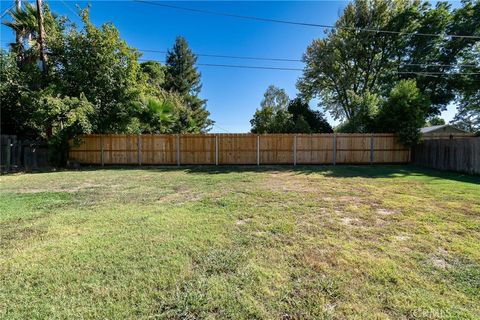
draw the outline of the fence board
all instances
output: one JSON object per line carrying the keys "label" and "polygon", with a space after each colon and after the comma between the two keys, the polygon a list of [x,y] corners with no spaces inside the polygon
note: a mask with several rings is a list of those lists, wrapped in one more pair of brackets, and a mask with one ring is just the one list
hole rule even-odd
{"label": "fence board", "polygon": [[413,150],[412,162],[417,165],[436,169],[470,173],[476,174],[480,174],[480,137],[469,137],[471,138],[441,139],[436,139],[426,140],[422,143],[416,146]]}
{"label": "fence board", "polygon": [[215,164],[215,135],[208,134],[202,135],[180,135],[180,164]]}
{"label": "fence board", "polygon": [[287,134],[265,134],[260,136],[260,164],[293,164],[293,152],[294,136]]}
{"label": "fence board", "polygon": [[297,164],[329,164],[333,163],[333,136],[330,134],[297,134]]}
{"label": "fence board", "polygon": [[[180,164],[206,164],[210,165],[219,164],[257,164],[257,156],[260,164],[294,164],[294,156],[296,152],[296,164],[333,164],[335,159],[336,163],[366,164],[371,163],[407,163],[410,159],[410,150],[399,144],[393,134],[336,134],[336,149],[334,145],[334,134],[328,134],[204,134],[166,135],[149,134],[145,135],[87,135],[80,137],[81,143],[77,145],[72,142],[69,157],[71,161],[88,164],[102,164],[102,157],[105,164],[144,164],[169,165]],[[257,140],[259,144],[257,150]]]}
{"label": "fence board", "polygon": [[257,159],[256,156],[257,152],[256,141],[256,135],[250,134],[222,134],[218,135],[219,139],[218,147],[219,151],[219,164],[256,164]]}

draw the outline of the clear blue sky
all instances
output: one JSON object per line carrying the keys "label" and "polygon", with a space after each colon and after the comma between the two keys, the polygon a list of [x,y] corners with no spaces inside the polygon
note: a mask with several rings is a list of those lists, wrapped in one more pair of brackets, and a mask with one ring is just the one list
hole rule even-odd
{"label": "clear blue sky", "polygon": [[[177,35],[183,35],[195,53],[210,54],[299,59],[311,41],[324,35],[324,29],[246,20],[220,16],[215,16],[183,11],[129,1],[45,1],[50,5],[53,11],[65,16],[78,23],[79,19],[72,11],[78,3],[82,8],[91,3],[91,20],[97,25],[107,22],[113,22],[129,45],[141,49],[165,50],[171,47]],[[208,100],[207,108],[211,113],[211,117],[218,123],[211,132],[247,132],[251,129],[249,121],[259,104],[266,88],[271,84],[285,89],[291,98],[297,94],[295,84],[301,72],[295,71],[259,70],[198,66],[202,75],[203,89],[200,96]],[[192,2],[183,1],[166,3],[187,7],[245,15],[322,24],[334,24],[347,2],[343,1],[268,2],[216,2]],[[230,64],[241,65],[301,68],[302,64],[298,62],[253,61],[207,57],[199,57],[198,63]],[[1,25],[1,47],[6,48],[8,42],[13,41],[14,35],[9,29]],[[165,60],[165,55],[160,53],[145,53],[143,59]],[[442,115],[448,122],[455,114],[455,107],[451,106]],[[7,9],[14,1],[1,1],[1,12]],[[312,101],[311,106],[316,109],[316,103]],[[328,116],[330,123],[335,124],[332,119]]]}

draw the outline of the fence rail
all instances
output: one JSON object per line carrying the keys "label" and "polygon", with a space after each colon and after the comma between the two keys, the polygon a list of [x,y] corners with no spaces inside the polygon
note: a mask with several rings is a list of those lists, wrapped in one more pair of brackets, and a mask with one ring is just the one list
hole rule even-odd
{"label": "fence rail", "polygon": [[80,137],[80,143],[76,144],[72,140],[69,155],[70,161],[85,164],[92,164],[183,165],[194,165],[203,164],[207,165],[248,164],[252,165],[269,164],[341,164],[406,163],[410,161],[410,150],[396,141],[396,137],[392,134],[228,134],[199,134],[163,135],[152,134],[134,135],[105,135],[85,135]]}

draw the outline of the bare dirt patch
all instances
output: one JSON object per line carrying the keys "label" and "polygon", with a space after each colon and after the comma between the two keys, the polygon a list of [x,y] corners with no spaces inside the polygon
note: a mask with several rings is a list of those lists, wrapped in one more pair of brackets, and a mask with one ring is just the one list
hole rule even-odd
{"label": "bare dirt patch", "polygon": [[383,208],[380,208],[376,210],[377,214],[381,215],[382,216],[387,216],[392,215],[398,213],[396,210],[387,209]]}

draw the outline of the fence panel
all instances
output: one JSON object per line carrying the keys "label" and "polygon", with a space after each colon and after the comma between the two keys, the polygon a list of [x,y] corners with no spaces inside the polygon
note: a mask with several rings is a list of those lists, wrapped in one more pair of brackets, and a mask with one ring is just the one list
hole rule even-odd
{"label": "fence panel", "polygon": [[180,135],[180,164],[215,164],[215,135],[211,134],[201,135],[187,134],[189,135]]}
{"label": "fence panel", "polygon": [[294,152],[293,148],[294,144],[294,136],[290,134],[264,134],[259,136],[259,140],[260,164],[292,164],[294,161]]}
{"label": "fence panel", "polygon": [[177,163],[176,144],[176,136],[170,135],[141,135],[141,164],[159,164],[174,165]]}
{"label": "fence panel", "polygon": [[218,162],[221,164],[257,164],[257,136],[253,134],[222,134],[218,136]]}
{"label": "fence panel", "polygon": [[336,163],[348,163],[352,164],[359,163],[370,163],[371,141],[371,135],[361,134],[336,134]]}
{"label": "fence panel", "polygon": [[190,164],[301,164],[331,164],[406,163],[410,161],[410,150],[399,144],[393,134],[231,134],[147,135],[87,135],[80,137],[81,143],[77,145],[71,142],[70,160],[75,162],[93,164],[155,164],[159,165]]}
{"label": "fence panel", "polygon": [[297,164],[333,164],[333,134],[297,134]]}
{"label": "fence panel", "polygon": [[412,162],[417,165],[442,170],[449,170],[453,171],[480,174],[480,137],[469,137],[471,138],[441,139],[437,139],[427,140],[413,148]]}
{"label": "fence panel", "polygon": [[29,140],[24,140],[14,135],[0,135],[0,172],[10,172],[24,170],[28,171],[50,166],[49,165],[48,160],[48,147],[45,141]]}
{"label": "fence panel", "polygon": [[410,150],[398,142],[394,135],[388,134],[372,134],[373,144],[373,156],[372,163],[405,163],[410,161]]}

